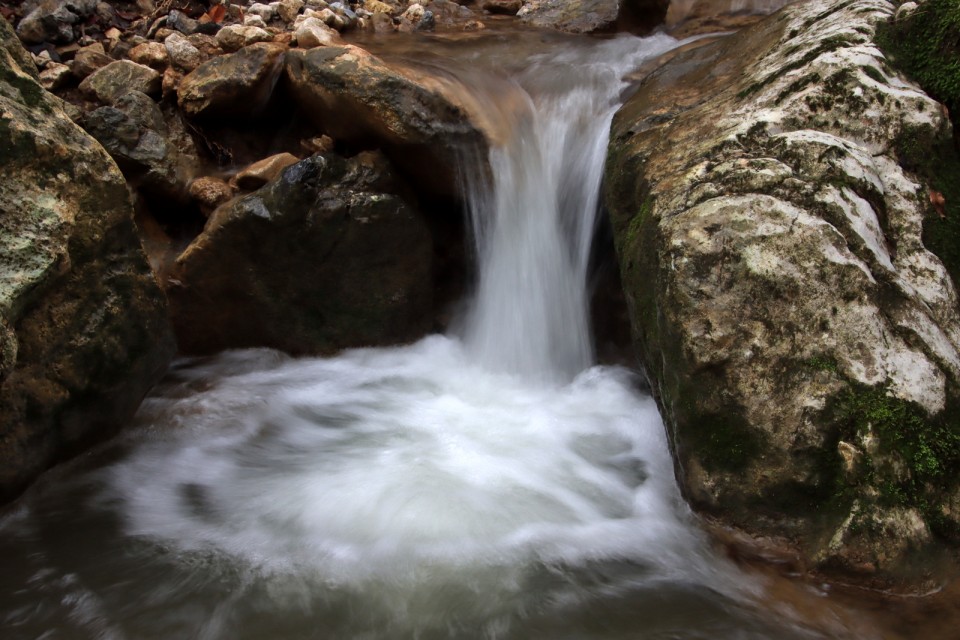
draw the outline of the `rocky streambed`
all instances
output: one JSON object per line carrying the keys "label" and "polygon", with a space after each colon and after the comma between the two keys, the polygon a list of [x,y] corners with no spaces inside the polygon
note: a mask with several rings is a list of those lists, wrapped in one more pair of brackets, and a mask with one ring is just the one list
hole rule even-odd
{"label": "rocky streambed", "polygon": [[[506,144],[505,123],[525,99],[508,81],[495,87],[493,103],[466,89],[456,74],[470,74],[470,55],[490,55],[508,70],[540,42],[577,48],[582,33],[645,32],[665,22],[677,37],[738,28],[736,34],[695,41],[633,74],[629,99],[614,118],[602,198],[613,240],[593,250],[602,273],[592,320],[609,359],[642,364],[666,425],[681,490],[689,503],[741,557],[776,559],[794,571],[886,590],[929,593],[955,576],[960,425],[957,421],[960,327],[955,282],[924,231],[948,215],[925,154],[955,163],[948,113],[891,65],[875,43],[877,26],[893,18],[895,6],[885,0],[809,1],[782,8],[761,3],[738,12],[702,4],[449,2],[402,5],[374,0],[357,5],[296,0],[251,4],[44,2],[5,8],[0,54],[0,153],[8,176],[1,188],[3,281],[0,449],[2,496],[12,499],[46,468],[117,432],[175,354],[209,355],[230,348],[271,347],[292,354],[330,354],[352,347],[406,343],[448,327],[471,280],[471,247],[465,236],[465,187],[491,180],[488,152]],[[471,177],[457,173],[467,156],[475,158]]]}

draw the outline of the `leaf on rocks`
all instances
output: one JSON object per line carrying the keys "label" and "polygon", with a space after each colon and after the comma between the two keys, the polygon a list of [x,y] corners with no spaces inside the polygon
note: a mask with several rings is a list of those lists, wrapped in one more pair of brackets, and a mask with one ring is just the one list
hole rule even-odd
{"label": "leaf on rocks", "polygon": [[201,22],[210,21],[219,24],[226,18],[226,9],[225,5],[219,4],[214,4],[200,19]]}
{"label": "leaf on rocks", "polygon": [[946,202],[942,193],[934,190],[929,190],[929,200],[932,205],[941,219],[945,219],[946,215],[945,206]]}

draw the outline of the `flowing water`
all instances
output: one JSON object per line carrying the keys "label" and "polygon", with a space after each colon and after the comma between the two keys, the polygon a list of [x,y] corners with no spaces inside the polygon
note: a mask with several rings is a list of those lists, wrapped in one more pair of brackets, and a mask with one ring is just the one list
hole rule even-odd
{"label": "flowing water", "polygon": [[45,478],[0,521],[0,626],[3,638],[793,638],[826,637],[765,600],[760,579],[742,574],[712,551],[680,499],[658,410],[633,372],[593,365],[586,309],[587,267],[609,122],[619,102],[624,75],[676,43],[661,36],[644,40],[626,37],[565,48],[540,43],[541,52],[521,61],[492,57],[498,76],[471,60],[474,99],[509,135],[490,153],[491,175],[465,165],[478,261],[478,288],[457,331],[398,348],[355,350],[328,359],[295,359],[270,350],[250,350],[179,362],[147,400],[123,437]]}

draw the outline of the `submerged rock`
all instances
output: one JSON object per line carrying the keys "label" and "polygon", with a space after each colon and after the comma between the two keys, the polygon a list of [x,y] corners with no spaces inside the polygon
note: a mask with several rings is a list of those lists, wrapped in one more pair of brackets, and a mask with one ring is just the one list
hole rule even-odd
{"label": "submerged rock", "polygon": [[890,70],[871,38],[877,22],[889,18],[894,7],[884,0],[816,1],[795,5],[734,36],[680,55],[648,78],[615,118],[606,175],[606,203],[610,210],[637,344],[672,436],[681,484],[694,507],[755,534],[789,536],[815,566],[855,572],[871,566],[879,579],[920,581],[930,566],[916,562],[918,551],[936,548],[930,531],[949,537],[959,521],[942,506],[958,483],[954,470],[960,468],[960,386],[960,317],[955,286],[940,260],[923,246],[924,217],[934,215],[926,184],[897,164],[904,144],[930,145],[950,135],[939,105]]}
{"label": "submerged rock", "polygon": [[269,346],[295,353],[328,353],[347,347],[395,343],[420,337],[432,323],[432,242],[425,221],[398,197],[387,192],[393,184],[384,158],[367,152],[348,161],[332,154],[315,155],[286,168],[281,175],[256,192],[231,201],[214,212],[203,232],[177,260],[167,286],[175,327],[182,350],[192,353],[210,353],[233,347]]}
{"label": "submerged rock", "polygon": [[173,349],[164,299],[149,269],[134,228],[132,206],[124,179],[107,153],[65,115],[60,101],[39,87],[10,26],[3,20],[0,26],[0,138],[5,178],[0,186],[0,416],[0,500],[9,499],[47,467],[114,433],[131,415],[167,365]]}

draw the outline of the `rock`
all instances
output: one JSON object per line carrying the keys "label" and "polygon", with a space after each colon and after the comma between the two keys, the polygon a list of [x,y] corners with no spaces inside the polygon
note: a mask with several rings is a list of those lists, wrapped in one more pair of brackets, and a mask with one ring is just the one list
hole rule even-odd
{"label": "rock", "polygon": [[243,25],[249,27],[258,27],[256,28],[266,29],[267,25],[261,17],[257,15],[253,14],[249,14],[244,17]]}
{"label": "rock", "polygon": [[73,76],[70,67],[64,64],[49,62],[40,75],[40,82],[44,89],[51,91],[58,89],[69,83]]}
{"label": "rock", "polygon": [[98,43],[80,49],[74,54],[74,58],[70,63],[71,71],[78,80],[82,80],[97,70],[115,61],[114,59],[107,55],[102,44]]}
{"label": "rock", "polygon": [[130,182],[150,194],[176,200],[180,198],[182,187],[178,178],[179,155],[167,142],[167,129],[161,110],[153,100],[143,93],[134,91],[118,97],[112,106],[103,106],[87,114],[83,119],[83,126],[110,154]]}
{"label": "rock", "polygon": [[522,0],[483,0],[480,8],[493,14],[516,15],[523,5]]}
{"label": "rock", "polygon": [[235,184],[242,190],[253,190],[261,187],[278,176],[285,168],[300,161],[296,156],[285,152],[265,158],[246,167],[237,173],[234,179]]}
{"label": "rock", "polygon": [[36,70],[21,47],[7,20],[0,20],[0,147],[3,151],[5,177],[0,193],[0,371],[0,500],[10,500],[46,468],[111,435],[131,417],[143,396],[164,371],[173,351],[164,298],[155,283],[137,239],[126,182],[107,153],[64,114],[61,101],[43,90],[35,79]]}
{"label": "rock", "polygon": [[189,186],[188,192],[191,197],[198,205],[205,216],[209,216],[215,209],[232,198],[234,192],[227,182],[213,177],[201,177],[192,181]]}
{"label": "rock", "polygon": [[82,81],[79,87],[82,92],[92,96],[102,103],[109,104],[122,95],[131,91],[136,91],[153,96],[159,96],[161,87],[161,75],[151,68],[126,60],[117,60],[97,70]]}
{"label": "rock", "polygon": [[189,72],[195,69],[205,60],[205,56],[185,37],[178,33],[173,33],[164,40],[163,45],[172,65],[177,69],[185,72]]}
{"label": "rock", "polygon": [[219,56],[225,52],[220,47],[215,37],[205,34],[192,34],[187,37],[188,42],[198,50],[205,58]]}
{"label": "rock", "polygon": [[256,114],[267,104],[282,70],[285,50],[283,46],[271,43],[259,43],[244,48],[235,53],[214,58],[202,64],[182,80],[179,91],[178,103],[183,112],[190,118],[204,118],[225,116],[241,118]]}
{"label": "rock", "polygon": [[186,36],[198,32],[201,27],[200,23],[178,10],[172,10],[168,13],[165,24],[169,28],[178,31]]}
{"label": "rock", "polygon": [[339,31],[346,29],[348,25],[348,21],[342,16],[336,13],[329,8],[325,8],[318,12],[318,18],[328,26]]}
{"label": "rock", "polygon": [[73,41],[75,37],[73,25],[94,14],[97,4],[96,0],[41,0],[33,10],[23,17],[17,28],[17,34],[22,41],[29,44],[39,44],[46,41],[61,43],[68,43]]}
{"label": "rock", "polygon": [[329,353],[346,347],[395,343],[417,338],[430,328],[432,313],[432,243],[425,221],[396,196],[386,192],[391,182],[385,163],[374,154],[366,153],[349,160],[330,155],[315,155],[291,166],[263,188],[220,207],[209,220],[204,231],[177,260],[167,288],[180,346],[186,353],[210,353],[233,347],[267,346],[295,353]]}
{"label": "rock", "polygon": [[379,0],[367,0],[364,4],[364,8],[372,14],[381,14],[392,15],[399,12],[395,6]]}
{"label": "rock", "polygon": [[162,79],[161,94],[162,100],[176,101],[180,83],[185,75],[182,72],[178,71],[172,66],[165,69]]}
{"label": "rock", "polygon": [[645,32],[662,23],[670,3],[669,0],[638,0],[631,2],[620,0],[526,0],[516,15],[523,21],[534,26],[576,33],[606,32],[625,29],[638,32]]}
{"label": "rock", "polygon": [[[476,14],[470,9],[451,0],[432,0],[424,5],[425,12],[418,29],[422,31],[431,30],[436,27],[443,29],[462,29],[465,24],[476,18]],[[428,12],[431,16],[427,16]]]}
{"label": "rock", "polygon": [[268,42],[272,40],[273,35],[264,29],[259,27],[246,26],[240,25],[230,25],[223,28],[217,33],[216,37],[218,45],[226,52],[234,52],[249,45],[260,42]]}
{"label": "rock", "polygon": [[302,140],[300,144],[304,151],[311,155],[318,153],[325,154],[334,150],[334,141],[329,136],[323,135]]}
{"label": "rock", "polygon": [[[883,0],[842,3],[814,0],[792,6],[730,37],[678,55],[647,78],[614,119],[605,179],[605,203],[610,212],[636,342],[672,439],[679,479],[693,507],[753,534],[785,536],[795,541],[806,561],[824,570],[865,566],[864,548],[870,548],[878,579],[910,580],[933,543],[919,533],[957,480],[934,475],[956,455],[939,449],[932,462],[909,453],[955,432],[960,380],[960,317],[955,286],[940,260],[923,246],[928,186],[897,163],[911,144],[929,154],[950,134],[940,107],[911,84],[892,74],[871,39],[876,23],[890,17],[893,6]],[[904,493],[897,503],[924,516],[924,526],[849,527],[850,523],[903,521],[881,494],[891,486]],[[862,442],[865,459],[847,472],[837,442]]]}
{"label": "rock", "polygon": [[284,22],[289,24],[293,22],[303,9],[305,5],[304,0],[281,0],[278,5],[277,10],[279,16]]}
{"label": "rock", "polygon": [[478,149],[478,157],[486,157],[487,136],[473,113],[451,88],[433,78],[391,68],[366,51],[351,45],[314,48],[308,51],[293,50],[288,53],[286,70],[292,95],[325,133],[338,140],[357,143],[374,141],[398,162],[421,187],[435,193],[453,195],[457,181],[454,168],[459,154],[468,149]]}
{"label": "rock", "polygon": [[134,62],[152,68],[161,72],[170,64],[170,59],[166,48],[164,44],[157,42],[145,42],[134,47],[128,54],[128,58]]}
{"label": "rock", "polygon": [[269,23],[272,20],[277,17],[277,10],[271,5],[259,3],[254,3],[245,9],[246,15],[255,15],[261,18],[265,23]]}
{"label": "rock", "polygon": [[298,47],[308,49],[319,46],[326,46],[340,43],[339,33],[317,18],[305,18],[296,29],[295,33],[295,37]]}

